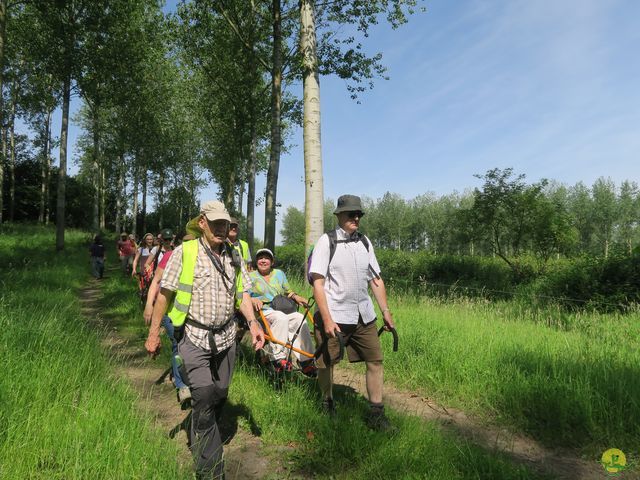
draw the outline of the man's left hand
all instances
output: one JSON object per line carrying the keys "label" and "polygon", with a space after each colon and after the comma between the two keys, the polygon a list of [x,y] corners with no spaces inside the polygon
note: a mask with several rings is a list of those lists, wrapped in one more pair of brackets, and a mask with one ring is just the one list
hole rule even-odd
{"label": "man's left hand", "polygon": [[388,331],[392,329],[395,329],[395,324],[393,320],[392,315],[390,310],[386,310],[383,314],[384,328]]}

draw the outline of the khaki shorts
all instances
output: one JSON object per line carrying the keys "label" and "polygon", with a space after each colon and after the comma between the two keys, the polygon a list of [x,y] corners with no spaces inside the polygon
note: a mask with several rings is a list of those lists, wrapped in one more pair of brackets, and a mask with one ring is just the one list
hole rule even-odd
{"label": "khaki shorts", "polygon": [[[360,317],[357,325],[338,324],[343,336],[346,351],[349,362],[354,363],[363,361],[368,362],[383,362],[383,355],[375,320],[366,325],[362,322],[362,318]],[[327,347],[315,362],[319,368],[326,368],[339,362],[337,358],[339,355],[339,341],[335,338],[328,338]],[[322,344],[322,334],[318,328],[314,328],[314,335],[317,345]],[[320,317],[320,312],[316,312],[314,316],[314,325],[318,323],[316,319]]]}

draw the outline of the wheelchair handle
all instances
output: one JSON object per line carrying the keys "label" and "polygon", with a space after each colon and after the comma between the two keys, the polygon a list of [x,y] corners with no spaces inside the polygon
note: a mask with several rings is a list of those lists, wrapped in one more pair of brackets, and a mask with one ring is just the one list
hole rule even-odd
{"label": "wheelchair handle", "polygon": [[382,326],[378,331],[378,336],[382,335],[385,331],[390,331],[393,336],[393,351],[396,352],[398,351],[398,336],[397,332],[395,328],[391,328],[388,330],[385,329],[385,326]]}

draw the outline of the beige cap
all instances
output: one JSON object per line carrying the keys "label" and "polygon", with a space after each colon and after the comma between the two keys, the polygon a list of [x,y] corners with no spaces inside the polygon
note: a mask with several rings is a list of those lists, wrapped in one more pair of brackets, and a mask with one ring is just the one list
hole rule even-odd
{"label": "beige cap", "polygon": [[219,201],[215,200],[213,201],[209,201],[204,204],[201,209],[201,214],[206,216],[208,221],[225,220],[230,222],[230,216],[223,203]]}

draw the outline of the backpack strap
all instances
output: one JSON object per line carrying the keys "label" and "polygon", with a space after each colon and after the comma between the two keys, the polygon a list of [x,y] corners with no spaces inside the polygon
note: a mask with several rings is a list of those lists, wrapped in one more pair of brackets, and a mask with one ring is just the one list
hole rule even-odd
{"label": "backpack strap", "polygon": [[330,251],[329,259],[329,264],[330,264],[335,254],[335,253],[337,246],[338,241],[337,238],[337,232],[335,229],[328,232],[327,231],[327,235],[329,240],[329,253]]}
{"label": "backpack strap", "polygon": [[[356,232],[356,239],[338,240],[337,237],[337,230],[333,230],[327,233],[329,240],[329,245],[330,251],[329,264],[330,264],[335,253],[338,243],[362,242],[363,245],[366,249],[368,253],[370,249],[370,243],[367,237],[363,234],[359,232]],[[380,275],[375,271],[371,264],[368,264],[368,269],[373,275],[375,279],[380,279]]]}

